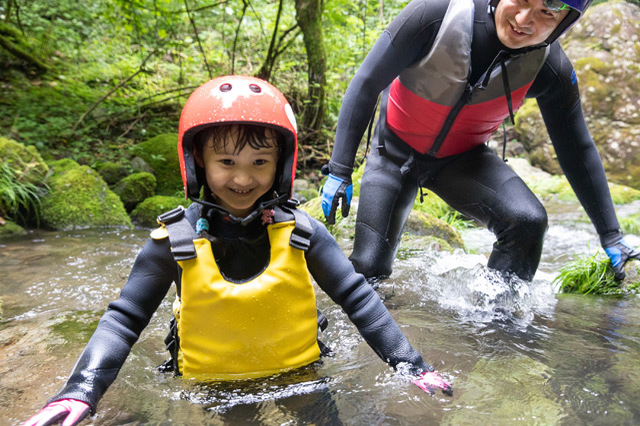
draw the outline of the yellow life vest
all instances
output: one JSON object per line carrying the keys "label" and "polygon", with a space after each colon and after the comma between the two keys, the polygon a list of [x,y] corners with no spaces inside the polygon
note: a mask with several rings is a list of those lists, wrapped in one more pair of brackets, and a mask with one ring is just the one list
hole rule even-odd
{"label": "yellow life vest", "polygon": [[270,375],[309,364],[319,359],[316,300],[303,251],[290,245],[291,234],[295,226],[294,220],[267,225],[271,249],[271,258],[265,270],[253,279],[240,283],[230,282],[223,277],[213,256],[210,240],[199,238],[193,240],[197,256],[191,259],[177,261],[183,270],[180,296],[174,304],[174,314],[177,322],[179,342],[177,365],[184,378],[199,380],[227,380],[252,378]]}

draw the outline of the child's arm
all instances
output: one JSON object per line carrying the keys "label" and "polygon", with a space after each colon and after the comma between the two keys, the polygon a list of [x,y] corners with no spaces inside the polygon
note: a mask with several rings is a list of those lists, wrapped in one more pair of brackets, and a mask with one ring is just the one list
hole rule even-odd
{"label": "child's arm", "polygon": [[423,390],[432,394],[438,389],[448,395],[452,395],[452,386],[435,371],[410,344],[375,291],[361,274],[356,273],[351,263],[341,250],[334,239],[320,222],[312,219],[313,233],[310,246],[306,254],[306,258],[309,270],[318,284],[334,301],[340,305],[366,341],[379,357],[395,369],[401,363],[409,367],[407,373],[418,377],[411,381]]}
{"label": "child's arm", "polygon": [[96,410],[97,403],[115,379],[131,349],[157,309],[177,275],[177,269],[169,250],[168,239],[159,241],[149,240],[137,257],[128,280],[121,292],[119,299],[110,303],[97,328],[81,355],[63,389],[48,402],[70,399],[86,402],[90,407],[92,415]]}
{"label": "child's arm", "polygon": [[306,254],[307,264],[312,275],[318,284],[334,301],[340,305],[366,341],[378,355],[382,359],[394,368],[401,363],[408,363],[411,367],[412,373],[418,374],[427,371],[433,371],[433,367],[426,363],[418,352],[410,344],[375,291],[367,282],[361,274],[356,273],[352,265],[323,225],[312,219],[314,231],[311,241],[311,245]]}

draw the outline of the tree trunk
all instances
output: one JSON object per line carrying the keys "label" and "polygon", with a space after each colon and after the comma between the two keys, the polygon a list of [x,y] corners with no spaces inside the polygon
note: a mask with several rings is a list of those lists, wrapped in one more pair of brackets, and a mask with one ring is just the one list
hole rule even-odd
{"label": "tree trunk", "polygon": [[307,54],[308,66],[308,101],[305,105],[303,113],[303,129],[308,132],[313,133],[321,128],[325,113],[326,59],[326,53],[324,45],[322,25],[322,0],[295,0],[296,10],[296,20],[303,34],[303,38]]}

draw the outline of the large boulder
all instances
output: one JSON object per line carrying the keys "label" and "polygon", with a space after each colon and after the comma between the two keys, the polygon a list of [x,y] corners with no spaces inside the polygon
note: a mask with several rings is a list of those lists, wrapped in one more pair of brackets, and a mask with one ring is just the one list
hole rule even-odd
{"label": "large boulder", "polygon": [[153,169],[153,173],[157,181],[156,193],[160,195],[168,195],[173,196],[182,192],[183,188],[177,148],[178,138],[178,134],[161,134],[146,141],[138,144],[133,147],[133,153],[140,158]]}
{"label": "large boulder", "polygon": [[121,200],[108,186],[96,171],[87,166],[82,166],[70,159],[64,159],[49,163],[50,168],[53,172],[48,181],[50,192],[42,201],[42,222],[46,227],[56,230],[78,229],[92,227],[133,227]]}
{"label": "large boulder", "polygon": [[[640,77],[640,5],[624,2],[608,2],[591,7],[584,16],[567,34],[561,41],[564,49],[574,65],[578,79],[585,117],[590,131],[602,158],[610,181],[640,189]],[[516,116],[516,130],[529,155],[532,164],[554,174],[561,173],[535,100],[527,100]]]}

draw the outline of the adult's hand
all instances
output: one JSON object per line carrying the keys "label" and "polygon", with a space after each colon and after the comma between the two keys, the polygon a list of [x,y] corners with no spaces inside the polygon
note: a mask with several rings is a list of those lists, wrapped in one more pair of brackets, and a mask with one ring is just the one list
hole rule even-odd
{"label": "adult's hand", "polygon": [[640,251],[634,250],[625,242],[624,237],[613,245],[603,248],[610,259],[615,275],[615,280],[623,280],[626,275],[624,267],[627,261],[633,259],[640,259]]}
{"label": "adult's hand", "polygon": [[78,424],[89,415],[90,411],[89,405],[82,401],[71,399],[65,399],[50,403],[46,406],[38,413],[26,421],[23,426],[45,426],[52,425],[58,422],[62,422],[62,426],[73,426]]}
{"label": "adult's hand", "polygon": [[[344,179],[330,173],[322,189],[322,207],[324,216],[329,224],[335,224],[335,215],[339,204],[341,204],[342,217],[348,216],[353,192],[353,187],[350,179]],[[324,167],[323,172],[327,170]]]}

